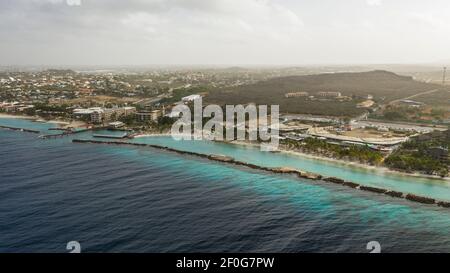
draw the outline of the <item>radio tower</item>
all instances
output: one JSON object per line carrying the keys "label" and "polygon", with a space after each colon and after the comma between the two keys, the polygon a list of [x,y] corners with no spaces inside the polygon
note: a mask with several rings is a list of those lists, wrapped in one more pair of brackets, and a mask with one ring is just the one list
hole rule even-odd
{"label": "radio tower", "polygon": [[442,81],[443,85],[445,85],[446,81],[446,73],[447,67],[444,67],[443,74],[443,83]]}

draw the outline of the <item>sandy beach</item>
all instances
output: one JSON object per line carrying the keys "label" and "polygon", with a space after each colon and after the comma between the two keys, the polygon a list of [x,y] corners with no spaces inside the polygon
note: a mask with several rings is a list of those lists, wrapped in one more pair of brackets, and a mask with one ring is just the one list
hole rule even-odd
{"label": "sandy beach", "polygon": [[[326,157],[294,151],[280,149],[279,152],[305,158],[308,158],[341,165],[346,166],[368,170],[379,173],[389,173],[401,176],[405,176],[431,179],[439,181],[446,182],[450,183],[450,177],[443,178],[438,176],[429,175],[417,173],[409,173],[393,170],[386,167],[380,166],[373,166],[357,162],[346,161],[338,159]],[[223,142],[223,143],[235,145],[241,145],[251,147],[259,147],[259,144],[251,143],[240,141],[235,141],[231,142]]]}
{"label": "sandy beach", "polygon": [[86,128],[87,126],[88,125],[84,122],[80,121],[56,121],[52,120],[54,121],[47,121],[47,123],[52,123],[59,124],[60,127],[65,128]]}
{"label": "sandy beach", "polygon": [[18,115],[14,115],[2,113],[0,113],[0,118],[11,118],[20,119],[35,120],[39,119],[39,117],[29,116]]}
{"label": "sandy beach", "polygon": [[[379,173],[389,173],[401,176],[405,176],[423,178],[431,179],[450,183],[450,177],[443,178],[438,176],[415,173],[408,173],[390,169],[382,166],[373,166],[357,162],[348,161],[311,154],[304,153],[297,151],[286,150],[281,147],[278,152],[306,158],[328,162],[340,165],[363,169]],[[83,128],[87,126],[86,122],[78,121],[48,120],[37,117],[17,115],[12,115],[1,113],[0,118],[12,118],[32,120],[38,122],[42,122],[58,124],[62,128]],[[157,137],[166,137],[173,135],[170,133],[159,133],[143,132],[134,136],[134,138]],[[243,141],[219,141],[217,142],[233,145],[238,145],[258,148],[260,145],[256,143],[251,143]]]}

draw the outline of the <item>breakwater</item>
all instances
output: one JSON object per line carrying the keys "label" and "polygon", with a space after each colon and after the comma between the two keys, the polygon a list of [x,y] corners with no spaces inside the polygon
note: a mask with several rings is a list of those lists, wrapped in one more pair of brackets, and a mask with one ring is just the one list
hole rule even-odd
{"label": "breakwater", "polygon": [[72,129],[67,129],[59,130],[56,128],[51,128],[47,130],[59,131],[63,131],[62,133],[58,134],[53,134],[43,135],[39,137],[43,139],[60,138],[65,137],[71,135],[77,134],[89,131],[95,130],[96,129],[89,128],[76,130]]}
{"label": "breakwater", "polygon": [[64,131],[63,133],[57,134],[55,134],[43,135],[39,137],[43,139],[58,138],[68,136],[74,134],[74,132],[70,131]]}
{"label": "breakwater", "polygon": [[33,130],[24,128],[12,127],[8,126],[4,126],[0,125],[1,130],[2,129],[6,129],[10,130],[26,132],[31,133],[39,133],[41,132],[37,130]]}
{"label": "breakwater", "polygon": [[118,136],[112,135],[98,134],[94,134],[93,137],[96,138],[102,138],[119,139],[123,139],[128,137],[128,134],[126,134]]}
{"label": "breakwater", "polygon": [[211,155],[175,149],[165,146],[150,144],[113,141],[105,141],[87,140],[75,139],[71,142],[78,143],[103,144],[104,145],[121,145],[143,147],[148,147],[163,150],[180,154],[193,156],[219,162],[236,165],[277,174],[295,175],[297,177],[310,180],[322,181],[340,185],[354,189],[365,191],[378,194],[383,194],[395,198],[400,198],[419,203],[431,205],[437,205],[441,207],[450,208],[450,202],[441,201],[426,197],[394,191],[387,189],[372,187],[364,185],[334,177],[325,177],[319,174],[286,167],[279,168],[266,167],[236,160],[232,157],[217,155]]}

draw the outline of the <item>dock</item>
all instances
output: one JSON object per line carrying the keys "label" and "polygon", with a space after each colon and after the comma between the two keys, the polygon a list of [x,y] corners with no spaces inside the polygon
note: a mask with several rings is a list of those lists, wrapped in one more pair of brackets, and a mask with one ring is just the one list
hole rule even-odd
{"label": "dock", "polygon": [[93,137],[96,138],[101,138],[118,139],[124,139],[128,137],[128,134],[120,135],[111,135],[97,134],[93,134]]}
{"label": "dock", "polygon": [[35,133],[37,134],[41,132],[37,130],[28,129],[24,128],[12,127],[8,126],[4,126],[0,125],[1,130],[2,129],[6,129],[10,130],[26,132],[31,133]]}
{"label": "dock", "polygon": [[[89,131],[93,129],[87,129],[75,130],[71,129],[73,130],[62,130],[63,132],[59,134],[53,134],[41,135],[40,138],[45,139],[52,139],[65,137],[67,136],[76,134]],[[57,130],[59,129],[53,128],[48,129],[51,130]]]}
{"label": "dock", "polygon": [[57,127],[58,128],[50,128],[47,130],[52,131],[70,131],[70,129]]}
{"label": "dock", "polygon": [[44,139],[59,138],[63,137],[74,134],[71,132],[63,132],[65,133],[57,134],[41,135],[40,138]]}

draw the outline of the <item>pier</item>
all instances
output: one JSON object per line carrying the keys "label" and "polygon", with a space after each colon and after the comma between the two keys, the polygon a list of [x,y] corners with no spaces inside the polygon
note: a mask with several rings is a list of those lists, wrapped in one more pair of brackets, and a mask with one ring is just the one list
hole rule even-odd
{"label": "pier", "polygon": [[45,139],[60,138],[70,135],[74,134],[71,132],[63,132],[65,133],[57,134],[41,135],[40,138]]}
{"label": "pier", "polygon": [[[95,129],[88,128],[86,129],[74,130],[72,129],[60,130],[65,132],[58,134],[53,134],[41,135],[40,138],[45,139],[53,139],[65,137],[71,135],[77,134],[93,130]],[[53,131],[57,130],[60,131],[56,128],[51,128],[47,130],[53,130]]]}
{"label": "pier", "polygon": [[58,128],[50,128],[47,130],[52,131],[70,131],[70,129],[62,128],[56,127]]}
{"label": "pier", "polygon": [[37,134],[41,132],[37,130],[28,129],[24,128],[12,127],[8,126],[4,126],[0,125],[1,130],[2,129],[6,129],[10,130],[26,132],[30,133],[34,133]]}
{"label": "pier", "polygon": [[148,147],[167,151],[185,155],[189,155],[207,159],[213,161],[236,165],[277,174],[295,175],[299,178],[317,181],[321,181],[336,184],[358,190],[365,191],[377,194],[383,194],[394,198],[398,198],[429,205],[436,205],[445,208],[450,208],[450,202],[435,200],[436,199],[411,194],[407,194],[386,189],[367,186],[333,177],[324,177],[319,174],[312,173],[290,168],[280,167],[276,168],[260,166],[245,162],[238,161],[231,157],[218,155],[210,155],[193,152],[184,151],[162,146],[150,144],[133,143],[129,142],[101,141],[91,140],[73,139],[72,143],[81,143],[94,144],[131,146],[142,147]]}
{"label": "pier", "polygon": [[102,138],[119,139],[124,139],[128,137],[128,134],[127,133],[123,135],[111,135],[97,134],[93,134],[93,137],[96,138]]}

